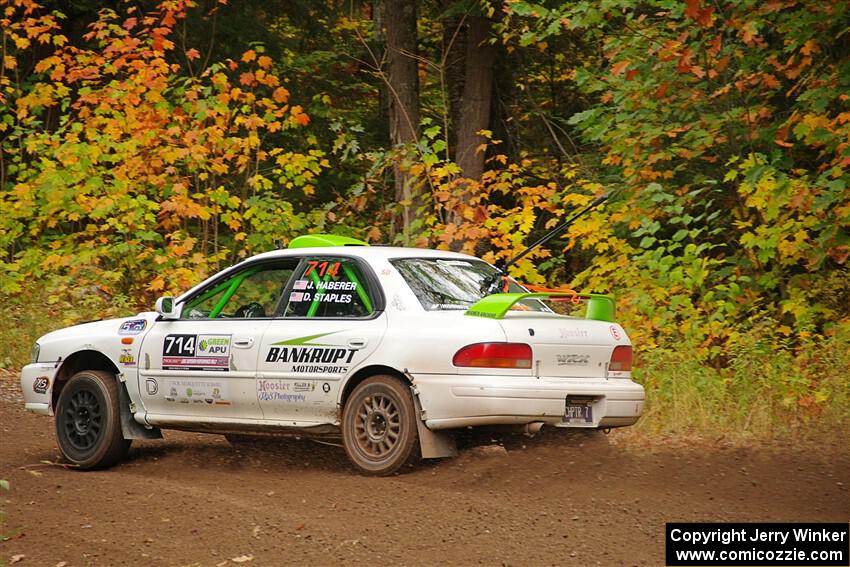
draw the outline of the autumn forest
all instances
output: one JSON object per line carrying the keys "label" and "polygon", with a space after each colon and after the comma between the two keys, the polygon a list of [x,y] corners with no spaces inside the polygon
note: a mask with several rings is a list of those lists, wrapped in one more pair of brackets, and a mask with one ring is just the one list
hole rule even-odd
{"label": "autumn forest", "polygon": [[850,5],[844,0],[537,0],[142,0],[105,3],[88,0],[0,0],[0,144],[0,294],[3,298],[0,367],[19,368],[38,334],[75,322],[148,310],[158,296],[182,291],[223,267],[308,232],[329,232],[377,243],[461,250],[494,262],[507,260],[600,194],[608,201],[510,269],[518,281],[616,295],[618,317],[636,345],[636,377],[647,387],[648,415],[641,427],[660,432],[731,430],[757,436],[795,431],[813,423],[850,424],[850,140]]}

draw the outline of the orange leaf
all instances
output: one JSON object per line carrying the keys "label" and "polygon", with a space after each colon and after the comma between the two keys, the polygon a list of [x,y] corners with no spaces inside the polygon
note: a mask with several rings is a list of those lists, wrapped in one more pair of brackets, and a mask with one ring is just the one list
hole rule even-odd
{"label": "orange leaf", "polygon": [[850,246],[846,245],[840,245],[829,249],[829,253],[832,258],[839,264],[844,264],[850,256]]}
{"label": "orange leaf", "polygon": [[253,50],[247,50],[242,56],[241,60],[244,62],[248,62],[252,61],[256,59],[256,52]]}
{"label": "orange leaf", "polygon": [[800,50],[803,55],[809,56],[820,51],[820,49],[817,44],[814,40],[810,39],[804,45]]}
{"label": "orange leaf", "polygon": [[186,56],[189,60],[193,60],[199,58],[200,54],[197,49],[193,48],[192,48],[187,51],[186,52]]}
{"label": "orange leaf", "polygon": [[616,77],[622,74],[625,70],[630,64],[631,61],[625,60],[616,63],[611,67],[611,71],[612,75]]}
{"label": "orange leaf", "polygon": [[698,18],[701,6],[701,0],[686,0],[686,4],[685,15],[690,18],[694,20]]}
{"label": "orange leaf", "polygon": [[272,60],[270,57],[266,56],[260,56],[258,60],[258,65],[263,69],[269,69],[272,65]]}
{"label": "orange leaf", "polygon": [[302,126],[306,126],[310,120],[308,115],[304,114],[301,106],[293,106],[291,110],[291,114],[293,118],[296,122]]}
{"label": "orange leaf", "polygon": [[712,22],[713,7],[710,6],[705,8],[701,7],[701,0],[686,0],[686,6],[685,15],[698,23],[701,27],[709,27]]}
{"label": "orange leaf", "polygon": [[286,88],[282,87],[278,87],[278,88],[274,90],[273,95],[274,100],[279,103],[285,103],[288,99],[290,93]]}

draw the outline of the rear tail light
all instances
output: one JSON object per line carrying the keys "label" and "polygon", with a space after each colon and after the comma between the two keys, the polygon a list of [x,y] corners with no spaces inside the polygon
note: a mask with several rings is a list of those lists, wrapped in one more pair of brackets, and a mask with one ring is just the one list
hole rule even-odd
{"label": "rear tail light", "polygon": [[611,355],[608,369],[611,371],[630,371],[632,364],[632,346],[620,345],[615,347]]}
{"label": "rear tail light", "polygon": [[453,357],[453,365],[460,367],[509,368],[513,369],[530,369],[532,361],[532,349],[528,344],[520,343],[497,343],[480,343],[469,345],[460,349]]}

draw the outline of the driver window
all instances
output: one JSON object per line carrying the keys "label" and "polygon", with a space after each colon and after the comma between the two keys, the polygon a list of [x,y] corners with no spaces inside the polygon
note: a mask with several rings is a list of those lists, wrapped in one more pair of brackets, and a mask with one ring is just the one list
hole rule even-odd
{"label": "driver window", "polygon": [[332,318],[354,318],[369,316],[374,310],[371,296],[361,269],[355,261],[349,259],[319,257],[306,258],[293,284],[292,290],[282,303],[286,305],[282,313],[284,317]]}
{"label": "driver window", "polygon": [[281,296],[290,278],[297,263],[293,261],[261,264],[250,266],[213,285],[188,301],[183,311],[183,319],[254,318],[272,317]]}

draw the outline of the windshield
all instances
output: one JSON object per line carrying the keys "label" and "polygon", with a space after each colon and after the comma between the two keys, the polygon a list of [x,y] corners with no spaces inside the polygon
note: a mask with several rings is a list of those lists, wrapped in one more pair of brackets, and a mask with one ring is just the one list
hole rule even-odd
{"label": "windshield", "polygon": [[[458,259],[407,258],[391,260],[392,264],[400,273],[419,300],[424,309],[429,311],[444,310],[465,310],[483,297],[482,287],[486,279],[498,273],[496,269],[482,261]],[[550,311],[545,305],[536,300],[528,300],[517,303],[524,309],[538,311]],[[527,291],[514,281],[509,279],[508,292],[519,293]]]}

